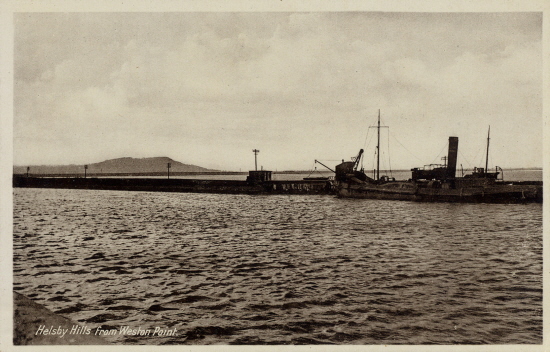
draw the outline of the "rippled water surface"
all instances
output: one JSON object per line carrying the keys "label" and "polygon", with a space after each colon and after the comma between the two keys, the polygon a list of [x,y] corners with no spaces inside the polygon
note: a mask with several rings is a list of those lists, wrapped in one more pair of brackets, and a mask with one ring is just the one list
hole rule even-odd
{"label": "rippled water surface", "polygon": [[129,344],[542,344],[542,206],[538,204],[521,205],[420,203],[393,201],[339,199],[331,196],[265,196],[38,189],[14,189],[14,289],[51,309],[92,328],[117,329],[121,327],[177,329],[176,336],[163,337],[116,335],[107,337],[111,342]]}

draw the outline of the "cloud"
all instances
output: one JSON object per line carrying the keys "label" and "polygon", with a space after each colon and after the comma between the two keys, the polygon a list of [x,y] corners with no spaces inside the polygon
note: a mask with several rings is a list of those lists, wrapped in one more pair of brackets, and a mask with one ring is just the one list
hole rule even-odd
{"label": "cloud", "polygon": [[[504,139],[514,138],[528,148],[534,164],[541,163],[541,146],[531,140],[540,139],[542,67],[540,15],[470,14],[292,13],[185,13],[181,14],[36,14],[16,16],[15,163],[89,162],[117,156],[153,156],[181,153],[200,164],[208,158],[208,167],[233,168],[248,159],[236,156],[262,144],[262,157],[279,169],[304,167],[304,161],[317,158],[338,159],[361,147],[370,123],[379,108],[395,134],[414,145],[421,159],[429,159],[450,134],[475,137],[490,124],[499,125]],[[412,166],[407,158],[397,156],[395,165]],[[514,128],[520,121],[528,134],[518,136]]]}

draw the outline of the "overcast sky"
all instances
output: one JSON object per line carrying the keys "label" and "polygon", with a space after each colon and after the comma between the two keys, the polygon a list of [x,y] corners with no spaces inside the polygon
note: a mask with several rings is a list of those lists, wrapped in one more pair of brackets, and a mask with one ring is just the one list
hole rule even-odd
{"label": "overcast sky", "polygon": [[254,168],[253,148],[259,149],[258,164],[270,170],[311,169],[316,158],[333,167],[339,159],[348,159],[367,146],[364,168],[373,168],[374,126],[380,108],[384,128],[381,132],[382,164],[399,170],[442,161],[449,136],[459,136],[459,163],[466,167],[483,166],[488,125],[492,126],[490,166],[515,167],[542,167],[542,17],[541,13],[429,13],[326,12],[322,13],[20,13],[15,15],[14,158],[15,165],[91,163],[113,158],[167,156],[184,163],[225,170],[246,170]]}

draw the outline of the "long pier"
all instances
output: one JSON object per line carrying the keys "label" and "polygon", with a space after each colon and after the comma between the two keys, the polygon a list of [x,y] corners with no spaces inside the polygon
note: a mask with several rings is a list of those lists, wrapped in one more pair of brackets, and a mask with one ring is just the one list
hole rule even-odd
{"label": "long pier", "polygon": [[43,188],[76,189],[135,191],[160,192],[183,192],[206,193],[249,194],[334,194],[334,189],[331,181],[322,179],[314,180],[280,181],[250,179],[246,181],[225,180],[181,179],[135,178],[126,178],[122,177],[112,178],[100,178],[92,177],[88,178],[76,177],[27,177],[23,175],[13,175],[13,187],[26,188]]}

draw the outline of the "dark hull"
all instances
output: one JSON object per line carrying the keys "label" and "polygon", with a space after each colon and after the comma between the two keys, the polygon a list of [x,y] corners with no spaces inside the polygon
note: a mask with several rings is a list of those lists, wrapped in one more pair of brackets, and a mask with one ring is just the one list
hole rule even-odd
{"label": "dark hull", "polygon": [[509,184],[495,185],[483,187],[466,187],[453,189],[447,188],[433,188],[421,187],[413,183],[405,182],[398,182],[379,185],[373,184],[359,184],[342,182],[338,186],[338,196],[348,198],[376,199],[389,200],[400,200],[426,202],[456,202],[479,203],[527,203],[531,202],[542,203],[542,185],[519,185]]}

